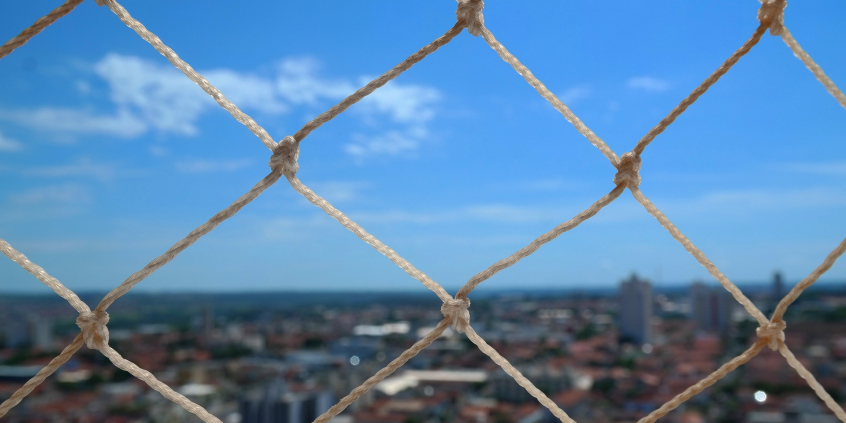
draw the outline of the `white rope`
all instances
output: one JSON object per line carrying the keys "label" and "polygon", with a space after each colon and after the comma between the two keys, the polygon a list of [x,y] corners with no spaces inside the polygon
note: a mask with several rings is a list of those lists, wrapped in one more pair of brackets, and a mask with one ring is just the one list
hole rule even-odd
{"label": "white rope", "polygon": [[434,281],[427,275],[419,270],[393,250],[378,239],[366,231],[359,225],[350,219],[343,213],[302,183],[295,175],[286,176],[293,189],[302,195],[310,202],[318,207],[379,252],[384,255],[411,276],[419,281],[427,288],[433,291],[444,303],[453,298],[445,291],[443,287]]}
{"label": "white rope", "polygon": [[79,350],[84,343],[82,334],[78,334],[75,338],[62,352],[43,368],[32,378],[26,382],[23,386],[14,392],[10,398],[0,404],[0,419],[6,414],[38,386],[69,360],[75,352]]}
{"label": "white rope", "polygon": [[314,423],[326,423],[336,416],[361,396],[363,395],[380,382],[395,371],[441,336],[450,323],[449,319],[443,319],[433,330],[394,360],[352,391],[331,408],[314,420]]}
{"label": "white rope", "polygon": [[793,37],[786,27],[783,26],[779,34],[785,43],[792,51],[797,58],[801,60],[806,67],[811,71],[816,78],[825,88],[838,102],[846,110],[846,96],[824,72],[822,69],[799,44]]}
{"label": "white rope", "polygon": [[629,187],[634,197],[671,235],[675,239],[704,267],[714,278],[718,280],[723,287],[730,292],[733,297],[758,321],[759,325],[764,326],[769,324],[769,322],[760,310],[742,293],[740,289],[729,280],[683,233],[656,207],[643,195],[638,187]]}
{"label": "white rope", "polygon": [[33,37],[62,17],[67,15],[83,2],[83,0],[67,0],[67,1],[43,17],[39,19],[29,27],[25,29],[19,34],[0,46],[0,59],[6,56],[29,41]]}
{"label": "white rope", "polygon": [[225,220],[231,217],[256,198],[282,176],[276,172],[272,172],[254,186],[250,191],[239,198],[228,207],[216,214],[206,222],[191,232],[184,238],[175,244],[163,254],[150,262],[143,268],[129,277],[117,287],[107,294],[96,309],[106,310],[116,299],[125,294],[135,285],[172,260],[180,253]]}
{"label": "white rope", "polygon": [[179,405],[186,410],[200,418],[203,421],[207,423],[222,423],[222,421],[197,404],[185,397],[157,379],[154,375],[122,357],[117,351],[105,344],[103,344],[99,349],[101,353],[107,357],[116,367],[128,372],[137,378],[143,381],[154,390],[160,393],[169,400]]}
{"label": "white rope", "polygon": [[105,4],[125,24],[150,44],[172,64],[213,98],[216,102],[233,116],[236,120],[244,125],[264,143],[266,147],[272,150],[276,144],[266,130],[259,125],[248,115],[241,110],[225,97],[223,93],[197,72],[187,63],[178,56],[171,48],[166,45],[154,34],[138,21],[133,18],[116,0],[97,0],[101,4]]}
{"label": "white rope", "polygon": [[466,325],[465,333],[469,340],[475,344],[483,353],[487,355],[532,396],[535,398],[554,415],[563,422],[568,423],[576,423],[559,406],[546,395],[536,387],[524,376],[482,338],[473,329],[470,325]]}
{"label": "white rope", "polygon": [[576,116],[565,104],[540,81],[535,77],[533,73],[514,56],[500,43],[488,29],[483,26],[481,28],[481,34],[490,47],[493,48],[502,59],[509,64],[545,99],[558,111],[563,115],[565,119],[569,122],[598,149],[615,167],[619,161],[619,157],[614,152],[604,141],[585,125],[583,121]]}
{"label": "white rope", "polygon": [[606,195],[586,209],[571,219],[557,226],[550,231],[533,240],[530,244],[522,248],[511,255],[495,263],[483,271],[475,275],[460,289],[456,295],[458,297],[465,297],[482,282],[488,279],[500,271],[505,269],[515,264],[536,251],[542,246],[556,238],[563,233],[568,231],[576,227],[583,222],[597,214],[600,210],[620,196],[625,188],[619,185]]}
{"label": "white rope", "polygon": [[846,423],[846,413],[843,409],[818,382],[814,377],[801,363],[786,346],[782,340],[778,345],[778,350],[786,360],[790,366],[794,368],[800,376],[805,380],[818,396],[837,417],[842,422]]}
{"label": "white rope", "polygon": [[9,243],[0,238],[0,251],[10,259],[17,263],[21,267],[28,272],[32,274],[40,281],[49,287],[61,297],[68,301],[72,307],[80,313],[90,312],[89,306],[80,300],[74,292],[67,288],[55,278],[51,276],[41,267],[33,263],[23,254],[13,248]]}

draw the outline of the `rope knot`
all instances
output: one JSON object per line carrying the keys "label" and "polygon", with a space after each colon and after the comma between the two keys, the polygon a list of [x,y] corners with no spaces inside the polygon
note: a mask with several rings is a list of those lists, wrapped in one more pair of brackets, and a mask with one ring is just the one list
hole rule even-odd
{"label": "rope knot", "polygon": [[458,4],[456,12],[457,20],[460,22],[464,22],[466,28],[471,35],[479,36],[484,25],[484,19],[482,11],[484,6],[484,0],[457,0]]}
{"label": "rope knot", "polygon": [[84,339],[87,346],[92,349],[96,349],[108,343],[109,339],[109,332],[106,325],[109,321],[109,315],[104,311],[96,310],[93,312],[85,312],[80,314],[76,321],[77,326],[80,328]]}
{"label": "rope knot", "polygon": [[466,298],[454,298],[446,301],[441,307],[442,314],[451,321],[452,328],[459,333],[463,333],[469,324],[469,311],[470,301]]}
{"label": "rope knot", "polygon": [[785,337],[784,332],[786,324],[783,320],[778,322],[770,322],[757,328],[756,332],[759,338],[768,340],[768,345],[772,351],[778,350],[779,342],[784,342]]}
{"label": "rope knot", "polygon": [[286,136],[277,144],[269,161],[269,165],[273,172],[278,172],[288,176],[292,176],[297,173],[299,167],[297,161],[299,154],[299,142],[292,136]]}
{"label": "rope knot", "polygon": [[624,185],[628,187],[638,187],[641,181],[639,173],[641,165],[641,157],[631,152],[627,152],[622,155],[619,165],[617,167],[618,171],[613,180],[615,185]]}
{"label": "rope knot", "polygon": [[776,36],[781,34],[784,20],[784,10],[786,6],[786,0],[759,0],[763,3],[758,12],[758,20],[769,28],[770,34]]}

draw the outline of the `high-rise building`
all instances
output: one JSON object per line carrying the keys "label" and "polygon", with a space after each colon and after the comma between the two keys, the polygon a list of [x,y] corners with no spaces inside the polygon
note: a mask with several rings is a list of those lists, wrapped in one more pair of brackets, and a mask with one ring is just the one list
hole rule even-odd
{"label": "high-rise building", "polygon": [[773,276],[772,297],[772,301],[775,305],[785,296],[783,279],[780,271],[776,271]]}
{"label": "high-rise building", "polygon": [[653,299],[651,286],[648,281],[640,279],[633,273],[630,279],[621,281],[619,293],[619,327],[621,336],[637,344],[643,344],[650,343],[652,338],[651,322],[653,314]]}
{"label": "high-rise building", "polygon": [[730,328],[732,307],[735,302],[730,293],[721,286],[708,286],[700,282],[694,282],[690,287],[689,291],[691,306],[691,318],[695,323],[698,330],[728,335]]}
{"label": "high-rise building", "polygon": [[35,315],[31,317],[30,322],[29,321],[32,342],[33,346],[43,351],[51,351],[55,348],[55,344],[53,334],[53,322],[49,318]]}
{"label": "high-rise building", "polygon": [[281,380],[274,380],[258,390],[245,394],[239,402],[239,410],[242,423],[309,423],[331,407],[335,398],[329,390],[296,392],[289,390],[287,384]]}

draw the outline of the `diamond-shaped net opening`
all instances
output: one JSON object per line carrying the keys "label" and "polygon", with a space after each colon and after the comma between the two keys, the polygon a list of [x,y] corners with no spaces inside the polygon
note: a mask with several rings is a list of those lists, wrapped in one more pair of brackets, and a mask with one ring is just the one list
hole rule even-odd
{"label": "diamond-shaped net opening", "polygon": [[[271,171],[248,192],[198,227],[107,294],[93,310],[60,282],[0,238],[0,251],[69,302],[79,313],[77,323],[81,330],[72,343],[0,406],[1,418],[85,345],[102,353],[116,366],[132,374],[169,399],[208,423],[222,421],[157,379],[152,374],[126,359],[109,346],[108,307],[117,299],[225,220],[231,217],[284,176],[292,188],[358,236],[436,294],[442,301],[443,320],[428,334],[313,421],[317,423],[327,422],[433,342],[450,326],[462,333],[562,422],[574,422],[569,416],[475,332],[470,322],[469,295],[480,283],[536,251],[542,246],[593,216],[627,190],[746,310],[758,323],[758,340],[744,352],[641,419],[641,423],[654,422],[751,359],[766,347],[779,352],[842,422],[846,423],[846,414],[784,343],[785,324],[783,317],[788,307],[831,266],[846,249],[846,240],[840,243],[811,274],[797,284],[779,303],[769,320],[639,189],[641,156],[647,146],[758,43],[768,30],[773,36],[779,36],[845,109],[846,97],[799,45],[784,25],[785,0],[764,0],[758,14],[759,24],[750,38],[639,141],[631,151],[619,156],[504,47],[484,25],[483,0],[458,0],[456,24],[441,36],[311,121],[294,134],[275,142],[268,132],[242,111],[114,0],[95,0],[98,5],[105,6],[252,132],[272,151],[269,164]],[[466,28],[471,35],[481,37],[609,160],[617,170],[612,190],[576,216],[535,239],[531,243],[472,277],[453,297],[441,286],[301,182],[296,176],[300,143],[313,131],[458,36]],[[84,0],[69,0],[0,47],[0,60],[55,21],[68,14]]]}

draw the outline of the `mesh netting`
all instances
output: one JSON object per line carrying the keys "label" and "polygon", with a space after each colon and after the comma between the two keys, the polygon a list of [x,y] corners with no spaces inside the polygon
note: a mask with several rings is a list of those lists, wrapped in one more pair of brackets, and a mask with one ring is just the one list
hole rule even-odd
{"label": "mesh netting", "polygon": [[[101,352],[115,365],[147,383],[150,387],[208,423],[222,421],[160,381],[152,374],[124,358],[109,345],[108,308],[113,302],[225,220],[231,217],[284,176],[292,188],[358,236],[436,294],[442,301],[443,320],[428,334],[317,418],[316,423],[327,422],[433,342],[450,326],[462,333],[562,422],[574,422],[569,416],[475,332],[470,322],[469,295],[480,283],[536,251],[543,245],[595,215],[627,190],[737,300],[758,323],[758,340],[744,352],[641,419],[640,423],[653,422],[753,358],[765,347],[779,352],[842,422],[846,423],[846,413],[784,344],[785,323],[783,317],[786,309],[846,251],[846,240],[840,243],[811,274],[797,284],[778,304],[769,320],[639,189],[641,156],[647,146],[761,40],[767,31],[781,38],[845,109],[846,97],[799,45],[784,25],[785,0],[764,0],[758,14],[759,24],[750,38],[715,71],[639,141],[631,151],[619,156],[503,46],[484,25],[482,0],[459,0],[456,24],[440,37],[309,122],[294,134],[275,142],[268,132],[242,111],[114,0],[95,0],[98,5],[107,6],[123,22],[145,40],[252,132],[271,150],[270,173],[246,193],[109,292],[93,310],[74,293],[0,238],[0,251],[68,301],[79,313],[77,324],[81,330],[72,343],[0,406],[0,418],[62,365],[84,345]],[[617,170],[612,190],[576,216],[535,239],[531,243],[472,277],[453,297],[441,286],[301,182],[297,177],[299,145],[309,134],[459,35],[466,28],[472,36],[480,36],[609,160]],[[5,57],[55,21],[71,12],[82,0],[69,0],[0,47],[0,58]]]}

